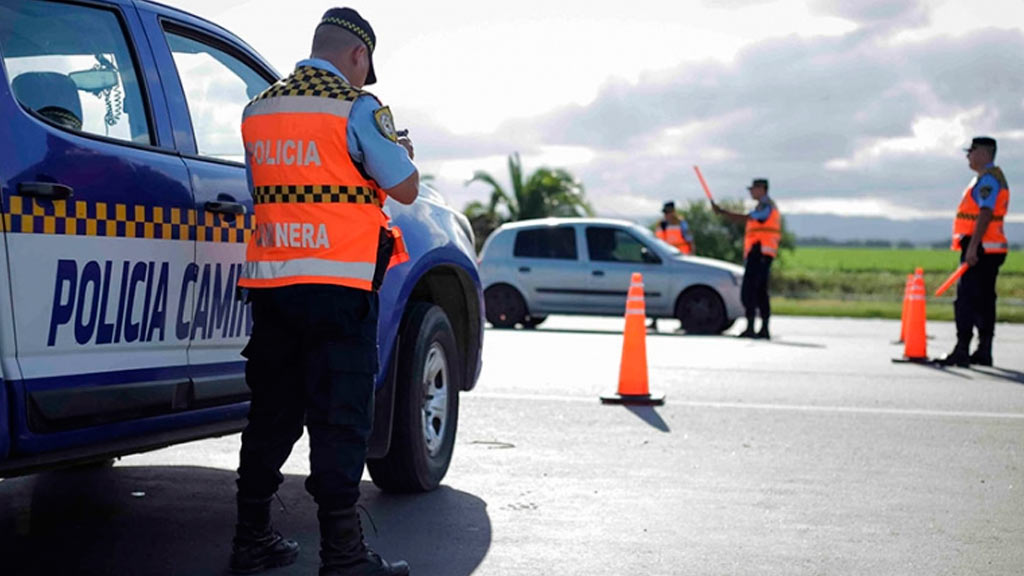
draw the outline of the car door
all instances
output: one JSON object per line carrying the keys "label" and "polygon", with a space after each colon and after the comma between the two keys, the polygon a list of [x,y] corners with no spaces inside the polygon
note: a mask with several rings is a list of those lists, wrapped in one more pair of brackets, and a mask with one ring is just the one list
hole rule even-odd
{"label": "car door", "polygon": [[[13,383],[14,426],[18,429],[17,449],[25,453],[44,449],[60,435],[38,436],[102,423],[174,411],[188,398],[187,340],[176,329],[184,312],[191,309],[191,288],[181,279],[195,257],[194,229],[189,218],[194,202],[185,164],[175,152],[164,101],[155,78],[140,71],[154,69],[133,5],[126,2],[95,3],[36,1],[0,5],[0,44],[8,89],[0,94],[0,150],[18,151],[2,159],[3,210],[20,381]],[[82,433],[74,441],[88,441],[89,434]]]}
{"label": "car door", "polygon": [[522,229],[517,231],[513,247],[512,271],[519,286],[523,289],[528,308],[533,314],[540,314],[578,311],[578,297],[575,293],[583,282],[585,272],[579,254],[576,228],[572,225],[557,225]]}
{"label": "car door", "polygon": [[648,309],[665,307],[669,297],[665,280],[661,272],[664,267],[662,260],[635,234],[624,228],[601,225],[588,225],[585,232],[589,278],[587,299],[598,313],[615,314],[623,313],[632,273],[639,272],[643,274],[646,305]]}
{"label": "car door", "polygon": [[153,42],[153,52],[165,71],[164,84],[177,132],[187,135],[179,145],[190,174],[195,203],[197,234],[196,262],[184,279],[196,287],[195,307],[189,323],[189,361],[197,402],[206,405],[231,402],[249,395],[244,379],[244,361],[240,354],[251,332],[251,311],[239,296],[236,287],[243,268],[246,245],[253,227],[252,199],[246,175],[240,126],[243,109],[250,100],[268,87],[274,78],[271,72],[230,39],[179,17],[142,10],[142,17],[152,38],[163,38]]}

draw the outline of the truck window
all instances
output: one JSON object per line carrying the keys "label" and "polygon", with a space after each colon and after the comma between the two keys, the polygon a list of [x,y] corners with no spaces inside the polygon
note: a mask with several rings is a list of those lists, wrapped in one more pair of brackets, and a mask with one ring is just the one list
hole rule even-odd
{"label": "truck window", "polygon": [[0,47],[13,94],[21,105],[49,123],[69,131],[82,132],[142,144],[152,144],[151,134],[130,44],[117,12],[99,7],[48,1],[6,3],[0,7]]}
{"label": "truck window", "polygon": [[244,147],[241,134],[241,121],[243,109],[249,101],[268,87],[269,82],[239,59],[216,47],[193,38],[167,31],[167,40],[174,58],[189,110],[197,149],[200,156],[244,163]]}

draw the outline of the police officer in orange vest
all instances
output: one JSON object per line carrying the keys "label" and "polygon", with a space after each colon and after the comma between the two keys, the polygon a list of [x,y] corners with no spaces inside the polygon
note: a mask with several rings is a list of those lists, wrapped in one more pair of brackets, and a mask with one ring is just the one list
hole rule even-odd
{"label": "police officer in orange vest", "polygon": [[[989,137],[975,137],[966,152],[970,169],[977,173],[965,190],[954,220],[952,249],[961,251],[960,261],[970,265],[959,281],[954,305],[957,334],[957,342],[953,351],[937,361],[941,364],[966,367],[972,364],[992,366],[992,346],[996,316],[996,282],[1000,266],[1004,263],[1008,249],[1008,241],[1004,231],[1004,221],[1008,208],[1010,192],[1006,179],[1001,169],[994,164],[997,148],[996,140]],[[969,355],[969,348],[975,326],[978,331],[979,343],[975,352]]]}
{"label": "police officer in orange vest", "polygon": [[[769,326],[770,312],[769,285],[771,264],[777,255],[781,234],[781,216],[774,202],[768,195],[768,179],[754,179],[748,190],[752,198],[758,202],[757,207],[748,214],[740,214],[723,209],[712,201],[712,207],[715,213],[726,217],[733,221],[746,223],[744,247],[745,269],[741,292],[741,297],[746,313],[747,326],[739,337],[770,339]],[[762,321],[760,331],[754,332],[755,314],[759,311]]]}
{"label": "police officer in orange vest", "polygon": [[229,569],[237,573],[251,573],[293,563],[299,546],[276,532],[270,522],[270,503],[283,479],[280,470],[306,425],[309,435],[310,473],[305,485],[317,503],[321,538],[321,576],[409,574],[405,562],[388,563],[366,547],[356,506],[371,430],[375,379],[378,368],[377,332],[378,290],[388,267],[407,259],[400,236],[382,209],[387,197],[408,205],[417,198],[419,177],[410,140],[398,138],[390,111],[362,87],[376,81],[372,58],[377,39],[369,23],[351,8],[329,9],[315,30],[311,58],[299,62],[294,72],[255,98],[243,111],[242,132],[255,207],[256,229],[247,248],[245,272],[238,285],[247,291],[253,314],[252,336],[245,349],[246,379],[252,393],[248,427],[243,431],[237,485],[238,519]]}
{"label": "police officer in orange vest", "polygon": [[694,253],[694,245],[693,238],[687,223],[676,211],[675,205],[673,201],[669,201],[664,203],[662,211],[665,218],[656,226],[655,233],[658,238],[677,248],[684,254],[688,255]]}
{"label": "police officer in orange vest", "polygon": [[[665,218],[658,223],[655,229],[656,237],[675,247],[684,254],[693,254],[695,245],[693,238],[687,223],[677,212],[673,201],[664,202],[662,211]],[[657,330],[657,319],[653,318],[648,326],[648,330]]]}

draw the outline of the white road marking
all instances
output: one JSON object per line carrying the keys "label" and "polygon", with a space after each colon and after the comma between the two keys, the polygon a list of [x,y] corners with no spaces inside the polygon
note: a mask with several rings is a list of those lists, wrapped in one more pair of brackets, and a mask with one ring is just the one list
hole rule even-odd
{"label": "white road marking", "polygon": [[[864,414],[961,418],[975,418],[1024,420],[1024,413],[990,412],[887,408],[872,408],[849,406],[808,405],[720,402],[672,400],[666,395],[666,405],[726,409],[764,410],[807,412]],[[463,396],[463,401],[476,398],[487,399],[528,401],[543,401],[588,404],[599,404],[599,398],[579,396],[472,392]]]}

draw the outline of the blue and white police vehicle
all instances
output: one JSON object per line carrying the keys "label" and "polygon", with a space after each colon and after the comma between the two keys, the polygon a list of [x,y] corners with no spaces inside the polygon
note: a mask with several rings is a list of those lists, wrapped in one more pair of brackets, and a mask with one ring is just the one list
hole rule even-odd
{"label": "blue and white police vehicle", "polygon": [[[0,190],[3,228],[0,251],[0,476],[11,476],[59,466],[94,461],[242,430],[248,409],[242,350],[251,331],[251,311],[235,294],[252,225],[252,197],[246,183],[240,121],[243,105],[280,77],[269,64],[243,41],[216,25],[177,10],[142,0],[0,0]],[[412,206],[388,203],[393,220],[402,230],[412,260],[389,271],[380,293],[380,367],[368,468],[375,483],[387,490],[418,491],[436,487],[448,469],[456,433],[460,392],[472,389],[480,372],[483,300],[468,221],[426,186]]]}

